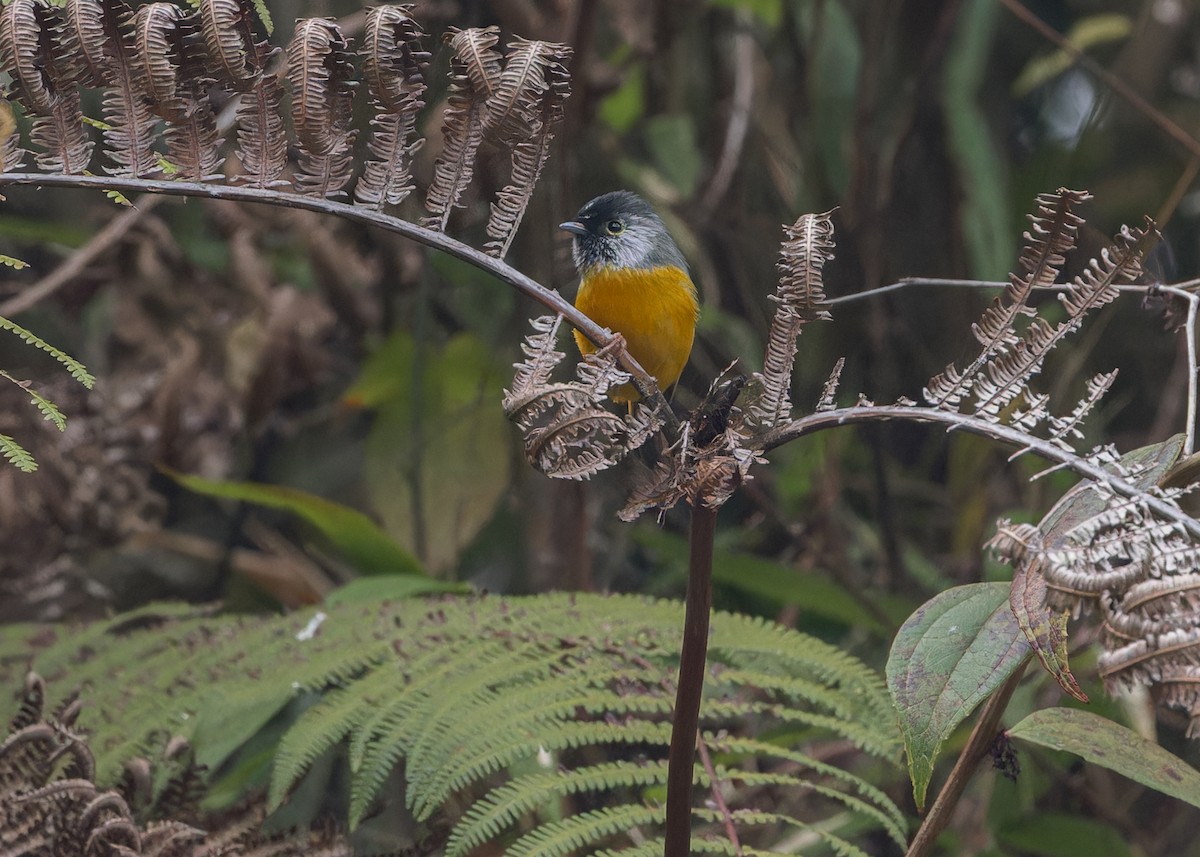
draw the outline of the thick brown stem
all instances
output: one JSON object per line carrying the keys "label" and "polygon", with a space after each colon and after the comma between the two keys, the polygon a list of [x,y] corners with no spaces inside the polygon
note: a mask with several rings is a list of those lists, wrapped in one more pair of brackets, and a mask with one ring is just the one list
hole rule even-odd
{"label": "thick brown stem", "polygon": [[987,754],[995,739],[1003,713],[1024,672],[1025,664],[1021,665],[986,702],[967,743],[945,783],[913,839],[905,857],[923,857],[931,852],[937,838],[948,824],[967,783],[978,765]]}
{"label": "thick brown stem", "polygon": [[717,512],[697,500],[691,511],[688,578],[683,636],[672,732],[669,752],[664,857],[689,857],[691,836],[691,800],[699,714],[706,664],[712,596],[711,586],[715,527]]}

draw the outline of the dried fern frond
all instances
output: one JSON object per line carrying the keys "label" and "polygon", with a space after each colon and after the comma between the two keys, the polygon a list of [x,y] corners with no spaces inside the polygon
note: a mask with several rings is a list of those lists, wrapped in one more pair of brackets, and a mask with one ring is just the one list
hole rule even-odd
{"label": "dried fern frond", "polygon": [[443,151],[435,163],[433,179],[427,191],[425,205],[429,215],[423,222],[429,228],[445,230],[451,210],[459,204],[460,197],[473,177],[476,157],[484,138],[484,124],[488,100],[497,86],[502,67],[502,57],[495,47],[499,40],[499,29],[494,27],[452,30],[444,38],[452,50],[448,99],[443,121]]}
{"label": "dried fern frond", "polygon": [[136,51],[140,72],[138,78],[151,102],[153,111],[167,122],[167,158],[182,178],[198,180],[213,176],[220,167],[221,159],[218,149],[221,142],[208,90],[213,81],[206,71],[203,39],[196,14],[186,15],[181,8],[169,2],[154,2],[139,8],[134,19]]}
{"label": "dried fern frond", "polygon": [[[1182,435],[1106,462],[1106,469],[1143,493],[1135,496],[1120,496],[1105,482],[1085,482],[1064,496],[1039,525],[1003,526],[994,541],[1022,575],[1036,577],[1043,603],[1031,608],[1075,612],[1098,608],[1103,624],[1098,669],[1108,688],[1146,686],[1160,703],[1184,709],[1191,716],[1190,734],[1200,734],[1200,541],[1186,525],[1186,515],[1168,518],[1151,506],[1150,499],[1177,511],[1182,494],[1198,486],[1163,487],[1184,443]],[[1092,383],[1103,387],[1108,376],[1101,376]]]}
{"label": "dried fern frond", "polygon": [[368,8],[363,47],[359,50],[363,60],[363,72],[371,97],[374,114],[371,121],[372,131],[369,143],[371,155],[355,188],[355,202],[379,209],[398,204],[413,190],[411,171],[412,160],[423,141],[416,137],[416,116],[424,104],[425,74],[431,55],[422,48],[423,29],[411,16],[412,5]]}
{"label": "dried fern frond", "polygon": [[512,390],[505,390],[502,402],[506,415],[521,428],[526,457],[535,468],[553,478],[583,479],[614,465],[659,430],[662,424],[651,409],[639,403],[631,414],[620,416],[602,406],[608,391],[629,381],[630,376],[618,368],[617,357],[621,347],[620,339],[586,357],[578,364],[576,381],[553,383],[550,375],[566,355],[555,347],[562,317],[543,316],[531,321],[534,330],[521,345],[527,359],[517,365]]}
{"label": "dried fern frond", "polygon": [[1024,392],[1030,379],[1041,370],[1045,358],[1065,337],[1080,327],[1087,313],[1112,301],[1118,296],[1117,285],[1133,282],[1141,273],[1141,260],[1157,236],[1153,222],[1147,219],[1145,230],[1123,227],[1115,238],[1112,250],[1105,249],[1058,297],[1068,317],[1055,325],[1036,317],[1021,338],[1011,347],[988,361],[976,381],[974,410],[977,415],[990,419],[999,419],[1001,411]]}
{"label": "dried fern frond", "polygon": [[786,238],[782,244],[777,267],[781,275],[776,291],[771,297],[778,305],[771,324],[762,373],[756,373],[755,380],[761,384],[762,392],[748,407],[747,424],[759,429],[768,429],[790,419],[791,407],[790,395],[798,337],[804,325],[815,320],[826,320],[832,317],[823,306],[825,299],[822,277],[823,266],[835,256],[831,211],[820,214],[806,214],[784,229]]}
{"label": "dried fern frond", "polygon": [[[349,843],[337,834],[301,831],[268,840],[260,831],[264,815],[259,801],[225,818],[211,834],[178,818],[197,816],[201,791],[200,769],[194,763],[187,740],[170,740],[160,762],[153,766],[147,759],[132,759],[118,789],[104,789],[97,785],[93,752],[85,739],[74,731],[74,722],[81,709],[78,704],[59,705],[57,711],[47,712],[45,684],[37,674],[29,673],[19,708],[0,744],[0,852],[5,854],[122,855],[129,857],[294,857],[317,854],[327,857],[350,857]],[[138,820],[147,817],[158,819],[144,824]]]}
{"label": "dried fern frond", "polygon": [[1073,210],[1091,198],[1087,192],[1059,188],[1054,194],[1039,194],[1036,200],[1037,213],[1028,215],[1031,229],[1024,234],[1025,242],[1019,262],[1023,275],[1012,274],[1007,289],[995,298],[972,329],[982,348],[977,357],[962,371],[952,364],[930,381],[923,392],[925,400],[935,407],[957,410],[976,382],[978,373],[997,355],[1017,346],[1020,338],[1015,326],[1022,316],[1033,317],[1036,311],[1027,304],[1033,292],[1056,282],[1067,253],[1074,249],[1078,228],[1084,222]]}
{"label": "dried fern frond", "polygon": [[255,10],[251,0],[202,0],[199,10],[200,26],[209,66],[219,84],[238,98],[236,150],[243,172],[237,179],[255,187],[269,187],[278,183],[287,163],[287,141],[282,112],[283,90],[278,77],[267,68],[279,52],[265,41],[256,39],[254,30]]}
{"label": "dried fern frond", "polygon": [[355,71],[349,46],[336,23],[328,19],[301,19],[297,24],[294,36],[287,50],[288,78],[292,94],[292,123],[301,152],[296,184],[300,192],[329,198],[342,195],[342,189],[350,180],[353,168],[353,143],[358,133],[351,127]]}
{"label": "dried fern frond", "polygon": [[152,152],[153,134],[156,122],[145,88],[141,83],[132,28],[133,13],[123,0],[71,0],[67,7],[62,53],[72,65],[73,77],[82,84],[104,87],[103,112],[106,125],[102,133],[108,146],[106,153],[114,165],[106,171],[113,175],[145,177],[158,173],[158,157]]}
{"label": "dried fern frond", "polygon": [[[38,150],[35,154],[36,163],[43,170],[68,173],[82,173],[87,169],[94,147],[84,126],[79,94],[62,54],[62,10],[36,0],[15,0],[0,9],[0,68],[11,74],[18,99],[35,117],[31,131],[31,140]],[[12,155],[6,155],[6,168],[11,165]]]}
{"label": "dried fern frond", "polygon": [[568,64],[573,50],[562,44],[518,39],[513,42],[495,94],[489,104],[486,122],[500,144],[512,149],[510,180],[492,205],[486,232],[490,238],[485,250],[503,259],[520,224],[547,159],[554,130],[563,118],[565,101],[570,95]]}

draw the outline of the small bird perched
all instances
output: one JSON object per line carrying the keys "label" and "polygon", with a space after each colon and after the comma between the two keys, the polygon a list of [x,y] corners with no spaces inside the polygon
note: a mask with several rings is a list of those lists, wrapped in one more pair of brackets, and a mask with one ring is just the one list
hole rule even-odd
{"label": "small bird perched", "polygon": [[[603,327],[623,336],[629,353],[657,382],[664,391],[676,383],[690,355],[699,309],[696,289],[688,273],[686,261],[661,220],[646,201],[629,191],[616,191],[594,198],[582,207],[574,219],[560,224],[560,228],[573,234],[573,258],[581,279],[575,306]],[[615,389],[611,399],[631,405],[641,397],[632,382]],[[577,330],[574,337],[582,354],[594,353],[597,346]]]}

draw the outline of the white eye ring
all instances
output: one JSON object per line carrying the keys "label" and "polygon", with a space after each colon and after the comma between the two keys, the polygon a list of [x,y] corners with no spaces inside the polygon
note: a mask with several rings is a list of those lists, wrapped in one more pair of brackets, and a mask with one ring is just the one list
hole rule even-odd
{"label": "white eye ring", "polygon": [[618,219],[611,219],[605,225],[605,229],[608,234],[613,235],[617,235],[623,232],[625,228],[624,223]]}

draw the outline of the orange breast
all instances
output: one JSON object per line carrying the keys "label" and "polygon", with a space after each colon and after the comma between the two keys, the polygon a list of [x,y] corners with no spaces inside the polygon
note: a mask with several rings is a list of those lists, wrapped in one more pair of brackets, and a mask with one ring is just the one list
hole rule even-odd
{"label": "orange breast", "polygon": [[[690,355],[698,312],[698,303],[695,287],[686,272],[676,266],[652,269],[623,269],[603,268],[590,270],[582,279],[575,305],[600,325],[623,335],[631,354],[656,380],[661,389],[666,390],[677,381]],[[611,393],[615,402],[632,402],[641,397],[631,383]],[[594,344],[576,330],[575,337],[581,352],[587,354],[595,350]]]}

